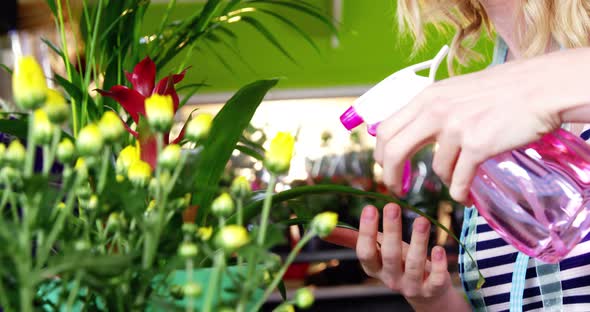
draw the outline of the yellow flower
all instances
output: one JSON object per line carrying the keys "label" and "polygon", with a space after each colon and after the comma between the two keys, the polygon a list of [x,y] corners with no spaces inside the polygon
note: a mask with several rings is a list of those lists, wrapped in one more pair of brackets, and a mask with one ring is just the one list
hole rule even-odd
{"label": "yellow flower", "polygon": [[273,173],[278,174],[286,173],[289,169],[294,147],[295,140],[293,136],[286,132],[279,132],[271,141],[269,149],[267,150],[264,162],[267,169]]}
{"label": "yellow flower", "polygon": [[80,157],[77,160],[75,165],[74,168],[79,176],[83,179],[84,179],[87,177],[88,173],[88,167],[84,158]]}
{"label": "yellow flower", "polygon": [[242,176],[237,176],[232,182],[230,189],[232,195],[238,198],[243,198],[248,197],[251,193],[251,187],[249,182],[246,177]]}
{"label": "yellow flower", "polygon": [[10,165],[16,168],[20,167],[23,163],[26,155],[26,151],[25,148],[19,141],[15,140],[10,143],[4,155],[4,160]]}
{"label": "yellow flower", "polygon": [[17,105],[23,109],[35,109],[41,106],[45,102],[47,95],[47,90],[46,79],[40,65],[37,62],[33,56],[25,56],[17,59],[16,65],[12,77],[12,83],[14,98]]}
{"label": "yellow flower", "polygon": [[75,148],[71,140],[67,138],[65,138],[58,144],[57,151],[57,158],[60,162],[64,163],[68,163],[72,162],[74,158]]}
{"label": "yellow flower", "polygon": [[324,212],[319,214],[314,217],[311,223],[311,227],[313,231],[318,234],[321,238],[328,236],[333,230],[336,226],[338,222],[338,214],[333,212]]}
{"label": "yellow flower", "polygon": [[46,100],[43,109],[47,114],[52,123],[59,124],[63,123],[67,119],[68,115],[68,107],[66,101],[61,93],[53,89],[47,89],[47,95]]}
{"label": "yellow flower", "polygon": [[83,156],[97,156],[104,144],[103,137],[101,133],[100,128],[95,124],[89,124],[80,130],[78,137],[76,141],[76,147],[79,154]]}
{"label": "yellow flower", "polygon": [[215,199],[214,200],[211,205],[211,210],[214,215],[220,217],[226,217],[232,214],[234,210],[234,205],[233,201],[231,197],[228,193],[223,193]]}
{"label": "yellow flower", "polygon": [[237,225],[227,225],[220,230],[216,237],[216,242],[217,246],[224,249],[225,251],[230,252],[240,248],[245,245],[249,242],[249,235],[247,231],[243,226]]}
{"label": "yellow flower", "polygon": [[131,164],[128,169],[127,177],[134,185],[139,186],[143,186],[147,185],[151,178],[152,170],[149,164],[141,160],[137,160]]}
{"label": "yellow flower", "polygon": [[101,132],[104,137],[105,141],[110,142],[116,142],[125,132],[122,122],[118,115],[114,112],[109,110],[104,113],[99,122],[98,126]]}
{"label": "yellow flower", "polygon": [[206,113],[202,113],[193,118],[187,123],[185,135],[187,139],[193,142],[197,142],[198,141],[206,138],[209,134],[214,116],[210,114]]}
{"label": "yellow flower", "polygon": [[128,170],[132,163],[140,159],[139,152],[135,146],[129,145],[124,148],[120,153],[116,161],[115,168],[116,166],[116,171],[118,175],[126,175]]}
{"label": "yellow flower", "polygon": [[180,160],[181,152],[181,147],[176,144],[170,144],[165,147],[162,151],[158,157],[158,163],[161,167],[169,170],[173,170],[178,164]]}
{"label": "yellow flower", "polygon": [[169,130],[172,125],[173,120],[174,116],[174,110],[172,97],[168,95],[153,94],[153,95],[145,99],[145,108],[146,116],[150,125],[157,131],[165,132]]}
{"label": "yellow flower", "polygon": [[210,238],[213,232],[213,231],[212,227],[199,227],[197,232],[197,236],[203,241],[208,241]]}
{"label": "yellow flower", "polygon": [[33,125],[32,132],[33,140],[38,143],[43,144],[48,144],[51,140],[52,135],[53,131],[53,126],[50,121],[45,111],[41,109],[36,109],[33,114]]}

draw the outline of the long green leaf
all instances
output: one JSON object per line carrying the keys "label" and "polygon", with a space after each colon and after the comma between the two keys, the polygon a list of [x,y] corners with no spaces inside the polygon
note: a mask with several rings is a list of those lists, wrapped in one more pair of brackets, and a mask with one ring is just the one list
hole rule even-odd
{"label": "long green leaf", "polygon": [[190,168],[196,171],[195,181],[196,188],[203,191],[197,192],[193,202],[200,207],[197,217],[197,224],[202,224],[206,218],[210,208],[209,206],[215,194],[210,188],[218,184],[224,169],[243,131],[248,125],[256,110],[268,91],[278,83],[277,79],[270,80],[261,80],[248,85],[239,90],[224,106],[214,119],[208,138],[204,143],[204,147],[199,160],[195,168]]}
{"label": "long green leaf", "polygon": [[[364,191],[347,186],[337,185],[315,185],[311,186],[306,186],[298,187],[272,195],[272,203],[275,204],[303,196],[318,194],[332,194],[337,193],[377,199],[398,204],[402,208],[408,209],[423,217],[427,218],[431,223],[440,228],[448,234],[464,248],[465,247],[458,237],[450,230],[445,226],[439,223],[438,221],[422,211],[398,199],[384,194]],[[252,218],[258,213],[262,206],[264,198],[260,198],[243,208],[244,221]],[[483,275],[479,271],[478,289],[482,286],[485,281]],[[235,216],[232,216],[227,222],[235,222]],[[472,255],[468,252],[469,257],[473,260]]]}
{"label": "long green leaf", "polygon": [[264,156],[254,149],[250,147],[243,145],[238,145],[237,144],[236,149],[243,153],[252,157],[258,160],[263,160],[264,158]]}
{"label": "long green leaf", "polygon": [[232,66],[229,64],[217,50],[217,49],[210,44],[209,41],[204,41],[207,46],[208,46],[209,50],[219,61],[229,72],[235,75],[236,73]]}
{"label": "long green leaf", "polygon": [[11,75],[13,74],[13,70],[6,65],[4,64],[0,64],[0,67],[4,70],[9,74]]}
{"label": "long green leaf", "polygon": [[294,63],[296,64],[298,63],[295,59],[280,43],[268,28],[261,23],[257,20],[251,17],[247,16],[242,16],[240,20],[250,25],[253,27],[259,32],[271,43],[288,58]]}
{"label": "long green leaf", "polygon": [[295,31],[313,47],[319,55],[321,53],[320,49],[312,38],[296,24],[287,18],[273,11],[261,8],[258,8],[257,11],[259,11],[271,16],[277,19],[290,27]]}
{"label": "long green leaf", "polygon": [[338,34],[338,31],[333,22],[327,17],[321,13],[316,9],[310,8],[309,5],[305,5],[301,3],[297,2],[277,0],[250,0],[246,3],[255,3],[272,4],[280,6],[284,6],[298,11],[306,14],[317,19],[329,27],[329,28],[334,34]]}

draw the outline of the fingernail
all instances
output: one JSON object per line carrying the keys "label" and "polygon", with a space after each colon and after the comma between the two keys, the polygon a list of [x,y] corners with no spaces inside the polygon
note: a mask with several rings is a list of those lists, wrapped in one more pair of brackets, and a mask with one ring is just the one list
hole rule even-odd
{"label": "fingernail", "polygon": [[375,219],[376,215],[376,209],[373,207],[366,207],[363,211],[361,220],[362,219],[364,221],[371,221]]}
{"label": "fingernail", "polygon": [[429,225],[428,222],[423,221],[425,220],[416,220],[416,222],[414,222],[414,228],[415,228],[417,232],[422,233],[426,233]]}
{"label": "fingernail", "polygon": [[443,259],[444,253],[444,249],[439,247],[435,247],[437,248],[434,248],[432,252],[433,252],[433,259],[437,261],[441,261]]}
{"label": "fingernail", "polygon": [[384,216],[390,220],[394,220],[398,217],[400,212],[398,207],[392,206],[387,206],[384,210]]}

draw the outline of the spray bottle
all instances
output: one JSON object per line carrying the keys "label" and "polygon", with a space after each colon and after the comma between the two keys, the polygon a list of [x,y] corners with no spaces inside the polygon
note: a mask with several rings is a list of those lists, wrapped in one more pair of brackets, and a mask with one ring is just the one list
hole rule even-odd
{"label": "spray bottle", "polygon": [[[470,189],[470,197],[479,213],[497,233],[521,252],[545,262],[556,263],[565,257],[590,231],[590,147],[580,138],[561,128],[542,136],[539,140],[514,150],[502,153],[482,163],[478,168]],[[340,117],[342,123],[349,131],[366,122],[368,132],[374,136],[379,123],[399,110],[408,103],[419,93],[435,81],[436,71],[449,49],[445,45],[434,59],[405,68],[391,75],[357,99]],[[408,161],[404,169],[402,185],[405,193],[411,184],[410,162]],[[416,72],[430,68],[429,77],[417,75]]]}

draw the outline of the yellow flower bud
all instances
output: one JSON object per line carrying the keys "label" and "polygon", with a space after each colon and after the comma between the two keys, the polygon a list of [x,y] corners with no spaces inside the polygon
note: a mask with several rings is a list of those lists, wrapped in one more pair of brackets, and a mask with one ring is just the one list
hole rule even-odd
{"label": "yellow flower bud", "polygon": [[10,143],[4,155],[4,159],[7,163],[15,168],[19,168],[23,163],[26,156],[26,151],[24,146],[19,141],[15,140]]}
{"label": "yellow flower bud", "polygon": [[195,142],[206,138],[209,134],[213,119],[213,115],[206,113],[202,113],[191,119],[186,126],[186,130],[185,135],[188,140]]}
{"label": "yellow flower bud", "polygon": [[146,116],[150,125],[157,131],[166,132],[171,128],[173,122],[174,114],[174,110],[172,97],[168,95],[153,94],[153,95],[145,99],[145,108]]}
{"label": "yellow flower bud", "polygon": [[178,252],[181,257],[188,258],[192,258],[196,256],[198,252],[198,248],[197,245],[191,242],[182,242],[179,247]]}
{"label": "yellow flower bud", "polygon": [[166,146],[158,156],[158,163],[161,167],[165,169],[172,170],[177,166],[180,160],[181,154],[181,147],[176,144],[171,144]]}
{"label": "yellow flower bud", "polygon": [[215,199],[212,203],[211,208],[212,213],[217,216],[220,217],[226,217],[232,214],[234,210],[234,205],[233,201],[231,197],[228,193],[223,193]]}
{"label": "yellow flower bud", "polygon": [[36,109],[33,114],[33,121],[32,136],[34,141],[40,144],[44,145],[50,143],[54,128],[49,119],[45,111],[40,109]]}
{"label": "yellow flower bud", "polygon": [[90,243],[86,240],[82,239],[78,240],[74,243],[74,249],[77,251],[85,251],[90,249],[91,247]]}
{"label": "yellow flower bud", "polygon": [[6,147],[4,143],[0,143],[0,161],[1,163],[4,159],[6,150]]}
{"label": "yellow flower bud", "polygon": [[89,124],[80,130],[78,137],[76,141],[76,147],[79,154],[83,156],[96,156],[100,152],[103,147],[103,137],[100,131],[100,128],[95,124]]}
{"label": "yellow flower bud", "polygon": [[294,306],[291,304],[283,304],[275,309],[274,312],[295,312]]}
{"label": "yellow flower bud", "polygon": [[199,284],[192,282],[190,282],[183,287],[183,291],[185,296],[190,297],[192,298],[197,297],[201,294],[202,290],[201,286]]}
{"label": "yellow flower bud", "polygon": [[198,231],[197,232],[197,236],[203,241],[208,241],[212,235],[213,231],[212,227],[199,227]]}
{"label": "yellow flower bud", "polygon": [[77,173],[80,178],[85,179],[88,175],[88,167],[84,158],[80,157],[81,158],[78,158],[74,167]]}
{"label": "yellow flower bud", "polygon": [[249,235],[247,231],[243,226],[237,225],[227,225],[220,230],[216,237],[216,243],[218,247],[223,248],[226,252],[231,252],[245,245],[249,242]]}
{"label": "yellow flower bud", "polygon": [[328,236],[333,230],[336,226],[338,222],[338,214],[333,212],[324,212],[319,214],[314,217],[311,223],[311,228],[318,236],[322,238]]}
{"label": "yellow flower bud", "polygon": [[121,120],[115,112],[109,110],[104,113],[99,122],[98,126],[105,140],[110,143],[115,142],[125,133],[125,130]]}
{"label": "yellow flower bud", "polygon": [[63,163],[69,163],[73,161],[75,153],[75,148],[71,140],[67,138],[64,138],[58,145],[56,155],[58,160]]}
{"label": "yellow flower bud", "polygon": [[294,147],[295,139],[291,134],[284,132],[279,132],[272,140],[269,148],[266,152],[264,162],[266,167],[269,171],[273,173],[278,174],[286,173],[289,169]]}
{"label": "yellow flower bud", "polygon": [[130,181],[135,185],[139,187],[146,186],[149,182],[152,174],[152,170],[149,164],[141,160],[137,160],[129,166],[127,176]]}
{"label": "yellow flower bud", "polygon": [[12,83],[14,98],[17,105],[23,109],[35,109],[41,106],[46,101],[47,91],[46,79],[41,67],[37,62],[33,56],[27,56],[18,58],[16,64],[12,77]]}
{"label": "yellow flower bud", "polygon": [[230,190],[233,196],[237,198],[243,198],[241,199],[248,197],[251,193],[251,187],[249,182],[246,177],[242,176],[238,176],[233,180],[231,185]]}
{"label": "yellow flower bud", "polygon": [[131,164],[140,159],[139,151],[135,146],[129,145],[124,148],[120,153],[116,161],[115,165],[117,174],[125,176],[127,173],[128,169],[131,165]]}
{"label": "yellow flower bud", "polygon": [[301,309],[307,309],[311,307],[313,305],[314,301],[314,296],[312,291],[308,288],[301,288],[296,291],[295,298],[295,302],[297,307]]}
{"label": "yellow flower bud", "polygon": [[122,227],[126,227],[126,221],[123,215],[122,215],[117,212],[113,212],[109,214],[109,215],[106,226],[107,232],[110,230],[114,230],[115,231]]}
{"label": "yellow flower bud", "polygon": [[67,104],[64,98],[61,93],[53,89],[47,89],[47,95],[46,100],[43,109],[47,114],[51,122],[55,124],[60,124],[66,121],[69,112]]}
{"label": "yellow flower bud", "polygon": [[86,209],[92,210],[96,209],[98,206],[98,197],[95,195],[91,195],[90,199],[89,199],[86,207],[88,208]]}
{"label": "yellow flower bud", "polygon": [[63,202],[61,202],[57,204],[56,207],[59,210],[64,210],[66,208],[66,204]]}

